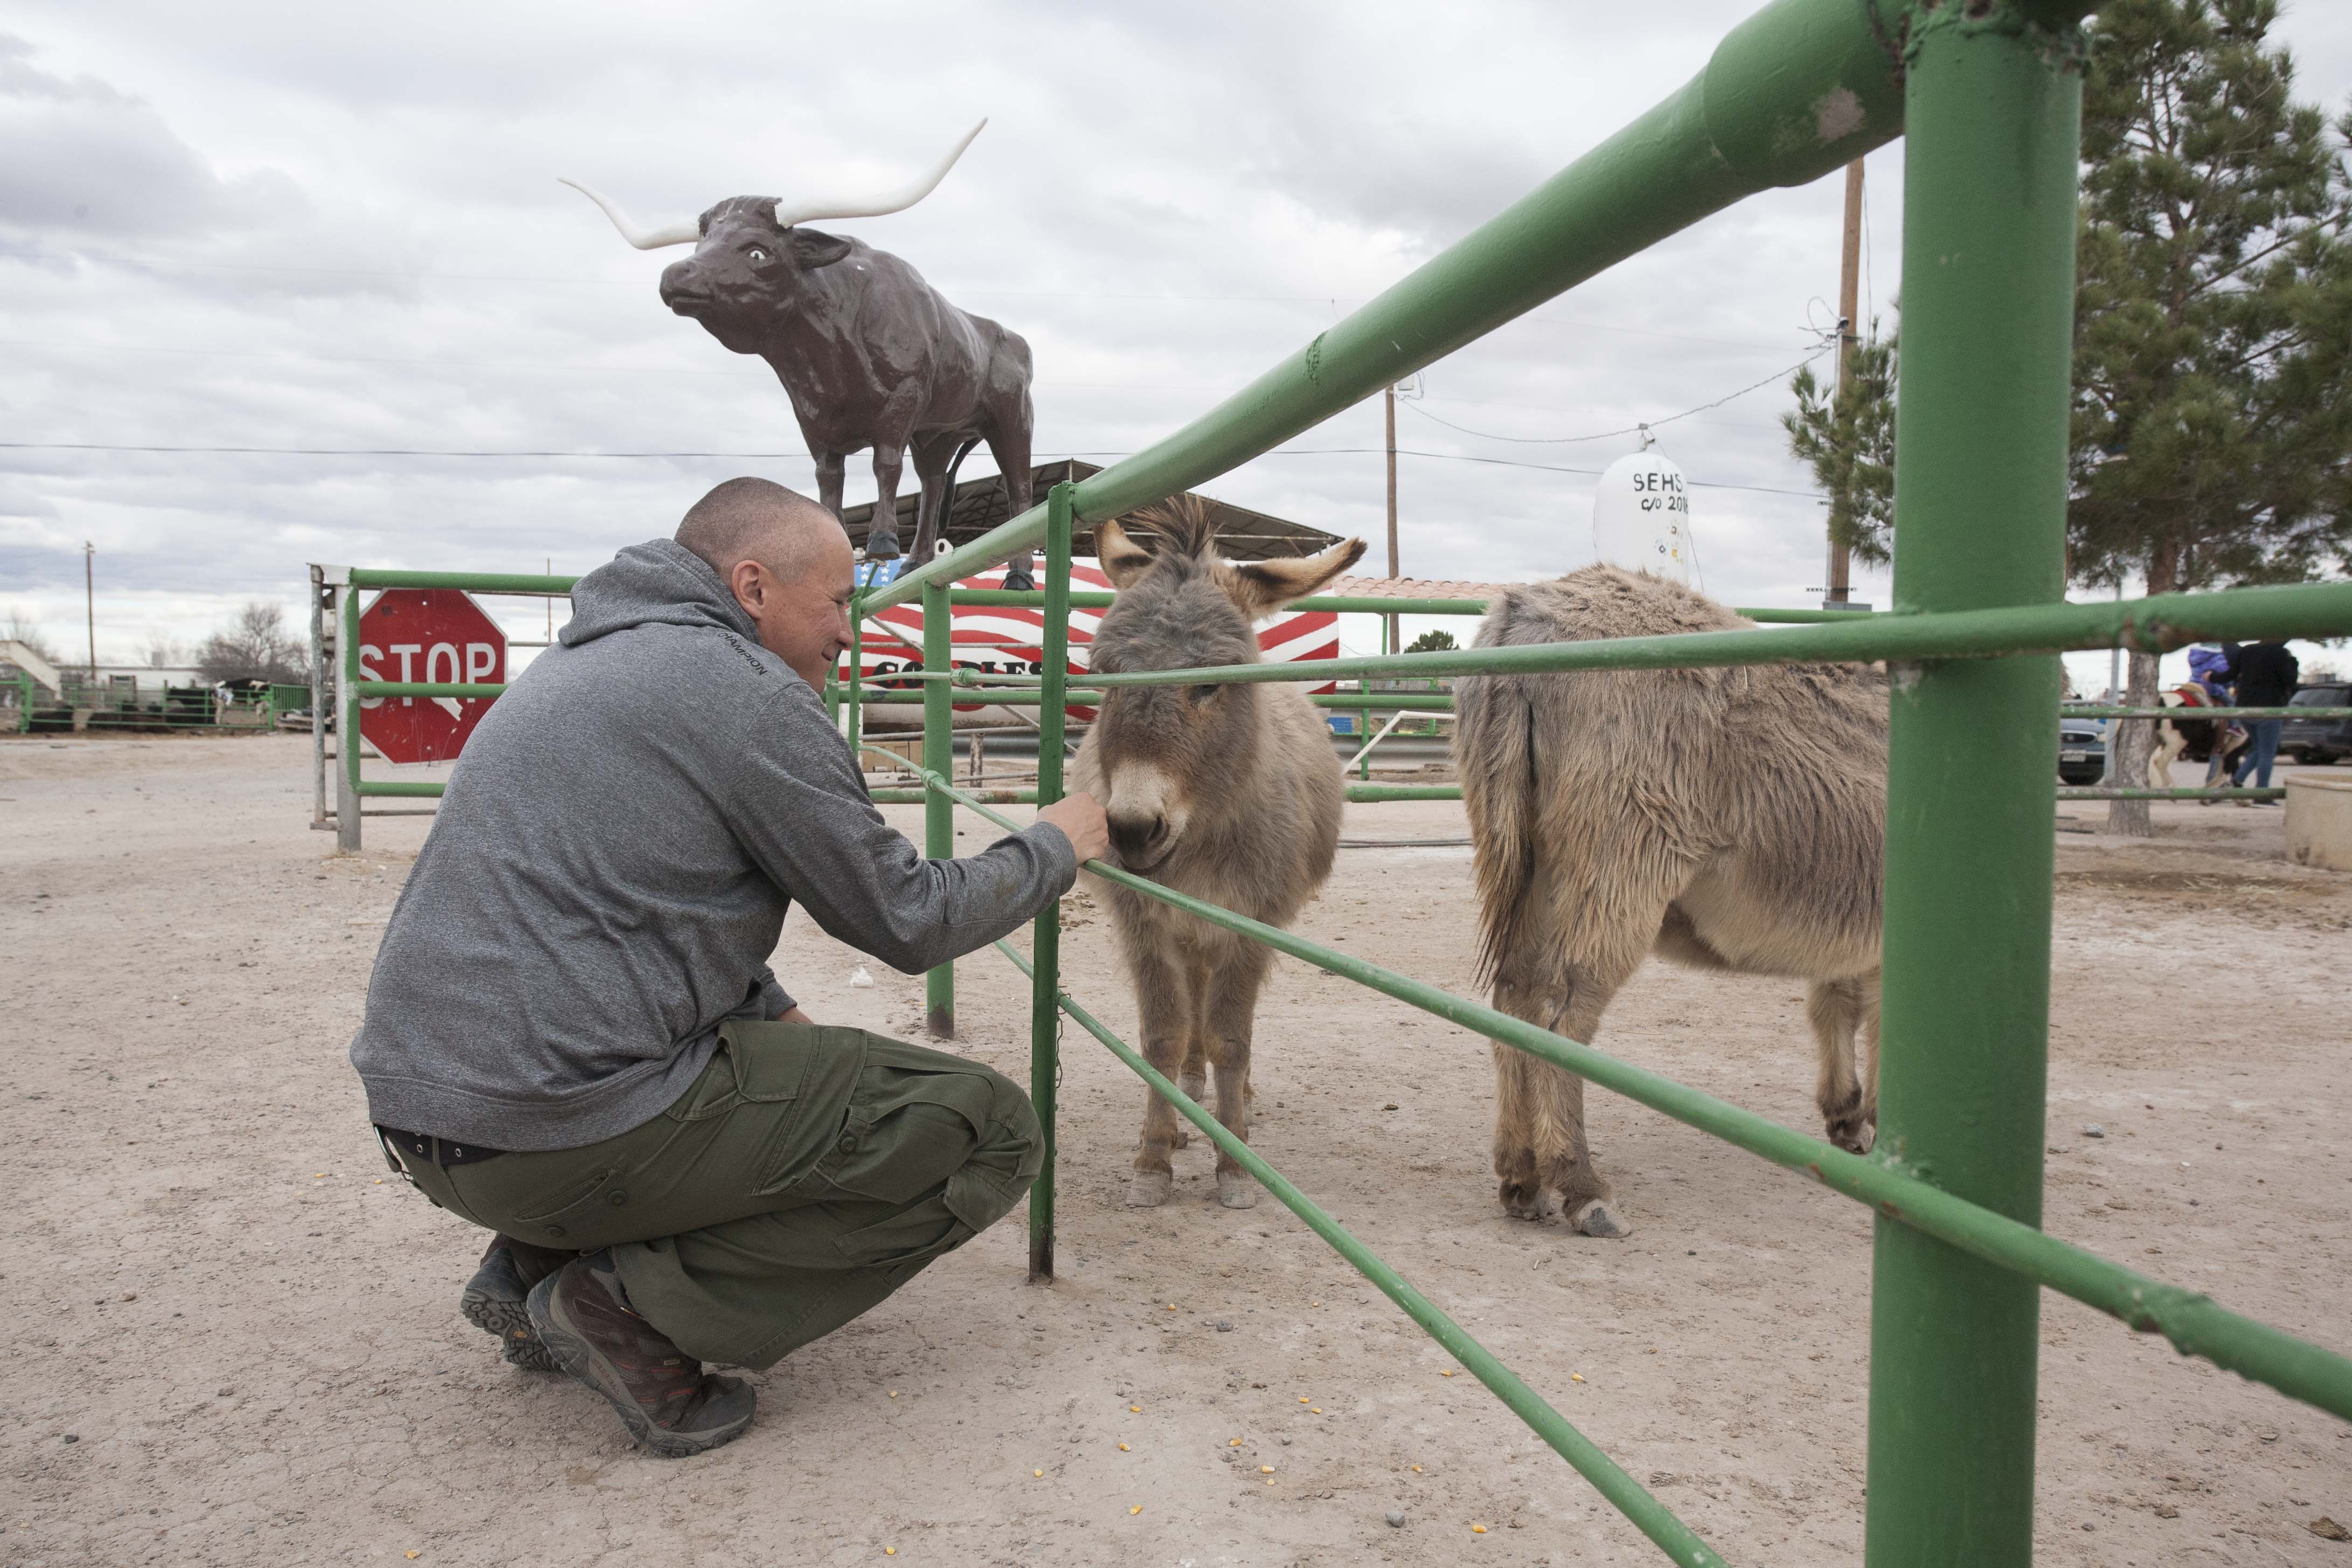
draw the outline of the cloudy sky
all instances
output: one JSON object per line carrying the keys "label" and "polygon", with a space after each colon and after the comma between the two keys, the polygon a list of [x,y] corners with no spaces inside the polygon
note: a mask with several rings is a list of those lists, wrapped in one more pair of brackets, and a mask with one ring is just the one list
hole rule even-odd
{"label": "cloudy sky", "polygon": [[[5,0],[0,18],[0,599],[77,654],[83,646],[83,542],[95,543],[97,645],[103,662],[194,641],[246,599],[278,599],[299,616],[307,562],[575,573],[660,532],[710,483],[746,471],[811,489],[811,466],[772,374],[660,306],[656,276],[679,252],[633,252],[559,174],[600,186],[644,222],[689,216],[726,195],[821,193],[895,184],[985,114],[991,124],[937,194],[908,214],[833,226],[908,258],[951,300],[1021,331],[1035,351],[1038,454],[1108,458],[1144,446],[1226,395],[1682,83],[1748,4],[1731,0],[1626,9],[1595,4],[1077,5],[522,5],[494,0],[381,8]],[[1638,258],[1431,369],[1399,420],[1405,573],[1500,579],[1569,570],[1591,559],[1592,475],[1636,443],[1612,432],[1731,398],[1657,431],[1694,483],[1693,521],[1707,588],[1732,603],[1807,605],[1822,577],[1820,509],[1779,427],[1788,370],[1816,349],[1834,310],[1841,181],[1759,197]],[[1207,487],[1223,498],[1377,542],[1383,518],[1377,401]],[[2352,94],[2352,6],[2302,0],[2282,29],[2301,58],[2300,95],[2339,109]],[[1900,145],[1871,157],[1865,312],[1886,314],[1899,286]],[[353,456],[349,448],[501,456]],[[141,452],[137,447],[324,450]],[[848,500],[873,494],[854,458]]]}

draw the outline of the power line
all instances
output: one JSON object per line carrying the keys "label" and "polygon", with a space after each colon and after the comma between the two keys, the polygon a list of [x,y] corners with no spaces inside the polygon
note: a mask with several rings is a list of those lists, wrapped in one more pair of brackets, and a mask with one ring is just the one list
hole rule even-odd
{"label": "power line", "polygon": [[1563,437],[1518,437],[1481,431],[1447,421],[1417,405],[1410,405],[1423,416],[1449,428],[1482,438],[1517,444],[1577,444],[1624,437],[1675,422],[1719,406],[1747,394],[1781,380],[1831,352],[1834,343],[1819,349],[1790,366],[1712,401],[1665,417],[1642,422],[1633,426],[1590,435]]}
{"label": "power line", "polygon": [[[341,448],[17,442],[0,442],[0,449],[178,455],[226,455],[498,459],[624,460],[714,459],[761,461],[808,461],[805,451],[566,451],[544,449]],[[1598,478],[1603,470],[1400,447],[1399,456]],[[1821,492],[1701,480],[1687,480],[1696,488],[1821,499]],[[1381,454],[1386,447],[1275,448],[1259,457],[1293,457]],[[1055,458],[1127,458],[1134,451],[1083,450],[1035,455],[1045,461]]]}

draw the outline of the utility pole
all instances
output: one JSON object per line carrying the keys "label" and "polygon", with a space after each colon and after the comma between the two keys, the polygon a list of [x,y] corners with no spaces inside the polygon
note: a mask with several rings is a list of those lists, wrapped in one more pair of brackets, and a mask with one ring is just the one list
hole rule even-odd
{"label": "utility pole", "polygon": [[[1835,400],[1841,405],[1846,395],[1852,352],[1856,340],[1864,163],[1859,156],[1849,163],[1846,170]],[[1832,541],[1829,549],[1826,604],[1845,604],[1850,598],[1850,558],[1845,545]]]}
{"label": "utility pole", "polygon": [[98,668],[95,652],[94,613],[94,542],[85,541],[86,587],[86,606],[89,678],[92,684],[96,685]]}
{"label": "utility pole", "polygon": [[[1388,578],[1393,581],[1401,577],[1398,511],[1395,386],[1391,383],[1383,389],[1385,423]],[[1401,617],[1393,614],[1386,617],[1386,652],[1392,654],[1401,651]]]}

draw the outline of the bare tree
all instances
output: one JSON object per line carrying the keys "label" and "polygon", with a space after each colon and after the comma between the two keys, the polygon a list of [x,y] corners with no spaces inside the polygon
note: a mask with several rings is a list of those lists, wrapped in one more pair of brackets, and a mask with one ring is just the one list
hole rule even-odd
{"label": "bare tree", "polygon": [[47,662],[55,665],[64,662],[55,647],[40,631],[38,620],[21,607],[13,605],[6,611],[5,631],[0,631],[0,637],[22,643]]}
{"label": "bare tree", "polygon": [[207,681],[216,682],[257,678],[275,682],[298,682],[305,679],[303,645],[287,630],[283,606],[266,601],[252,601],[241,607],[228,626],[213,633],[198,649],[194,662]]}

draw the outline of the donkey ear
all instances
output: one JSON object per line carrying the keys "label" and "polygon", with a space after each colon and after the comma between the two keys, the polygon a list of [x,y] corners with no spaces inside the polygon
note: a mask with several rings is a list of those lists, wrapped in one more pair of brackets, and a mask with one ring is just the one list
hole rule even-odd
{"label": "donkey ear", "polygon": [[1364,540],[1353,537],[1314,556],[1228,564],[1227,591],[1247,616],[1255,618],[1294,600],[1312,595],[1359,561],[1367,550]]}
{"label": "donkey ear", "polygon": [[1123,591],[1139,579],[1153,562],[1151,553],[1135,542],[1116,521],[1107,521],[1096,526],[1097,554],[1101,569],[1116,589]]}

